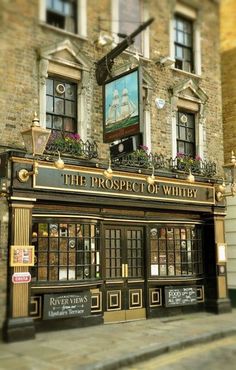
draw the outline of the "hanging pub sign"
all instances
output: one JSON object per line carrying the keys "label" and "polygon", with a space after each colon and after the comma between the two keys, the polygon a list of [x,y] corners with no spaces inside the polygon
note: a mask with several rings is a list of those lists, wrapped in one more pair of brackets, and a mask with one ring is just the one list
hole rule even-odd
{"label": "hanging pub sign", "polygon": [[136,134],[140,132],[140,122],[141,118],[140,116],[141,108],[140,110],[141,96],[140,90],[141,88],[141,72],[140,68],[135,68],[106,82],[103,86],[103,98],[104,102],[103,113],[104,142],[109,142]]}

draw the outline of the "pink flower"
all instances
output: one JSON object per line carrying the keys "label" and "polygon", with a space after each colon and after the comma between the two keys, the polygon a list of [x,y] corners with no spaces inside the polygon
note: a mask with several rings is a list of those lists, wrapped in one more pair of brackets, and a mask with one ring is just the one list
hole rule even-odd
{"label": "pink flower", "polygon": [[144,145],[140,145],[140,149],[145,150],[143,151],[147,151],[150,149],[148,147]]}
{"label": "pink flower", "polygon": [[200,161],[203,159],[198,155],[196,155],[195,158],[195,160]]}

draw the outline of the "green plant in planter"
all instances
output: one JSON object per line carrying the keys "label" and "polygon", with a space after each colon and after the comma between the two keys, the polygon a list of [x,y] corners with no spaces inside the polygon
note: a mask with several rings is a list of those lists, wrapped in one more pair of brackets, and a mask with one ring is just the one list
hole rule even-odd
{"label": "green plant in planter", "polygon": [[133,161],[138,164],[144,165],[144,164],[148,166],[148,164],[150,160],[148,152],[148,147],[143,145],[140,145],[138,149],[137,149],[129,155]]}
{"label": "green plant in planter", "polygon": [[50,150],[51,149],[52,149],[60,151],[62,153],[74,154],[78,156],[82,155],[83,153],[82,148],[83,150],[83,143],[81,139],[79,134],[75,134],[69,133],[68,134],[57,132],[53,132],[50,138],[48,146]]}
{"label": "green plant in planter", "polygon": [[195,156],[195,158],[186,155],[180,152],[178,152],[176,156],[177,162],[177,168],[178,170],[187,171],[191,170],[193,172],[200,172],[201,168],[201,164],[202,160],[200,156],[198,155]]}

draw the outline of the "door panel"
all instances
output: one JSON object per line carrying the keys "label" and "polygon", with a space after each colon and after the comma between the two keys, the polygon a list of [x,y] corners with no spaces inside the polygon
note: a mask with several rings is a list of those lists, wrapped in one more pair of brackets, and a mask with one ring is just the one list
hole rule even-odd
{"label": "door panel", "polygon": [[120,321],[145,318],[146,314],[144,298],[144,259],[143,236],[143,228],[132,226],[105,226],[104,232],[105,262],[105,278],[104,319],[105,322]]}

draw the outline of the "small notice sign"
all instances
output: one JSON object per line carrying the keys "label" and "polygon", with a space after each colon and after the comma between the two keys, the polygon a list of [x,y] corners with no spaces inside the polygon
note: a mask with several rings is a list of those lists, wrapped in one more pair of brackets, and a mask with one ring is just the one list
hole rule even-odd
{"label": "small notice sign", "polygon": [[44,306],[43,319],[59,319],[72,317],[85,316],[89,315],[91,312],[91,294],[89,291],[82,292],[71,294],[44,294]]}
{"label": "small notice sign", "polygon": [[165,287],[165,303],[166,307],[192,305],[197,303],[197,287],[195,286],[187,286],[183,287]]}
{"label": "small notice sign", "polygon": [[29,283],[31,280],[31,274],[28,272],[17,272],[12,275],[12,281],[14,284],[21,283]]}

